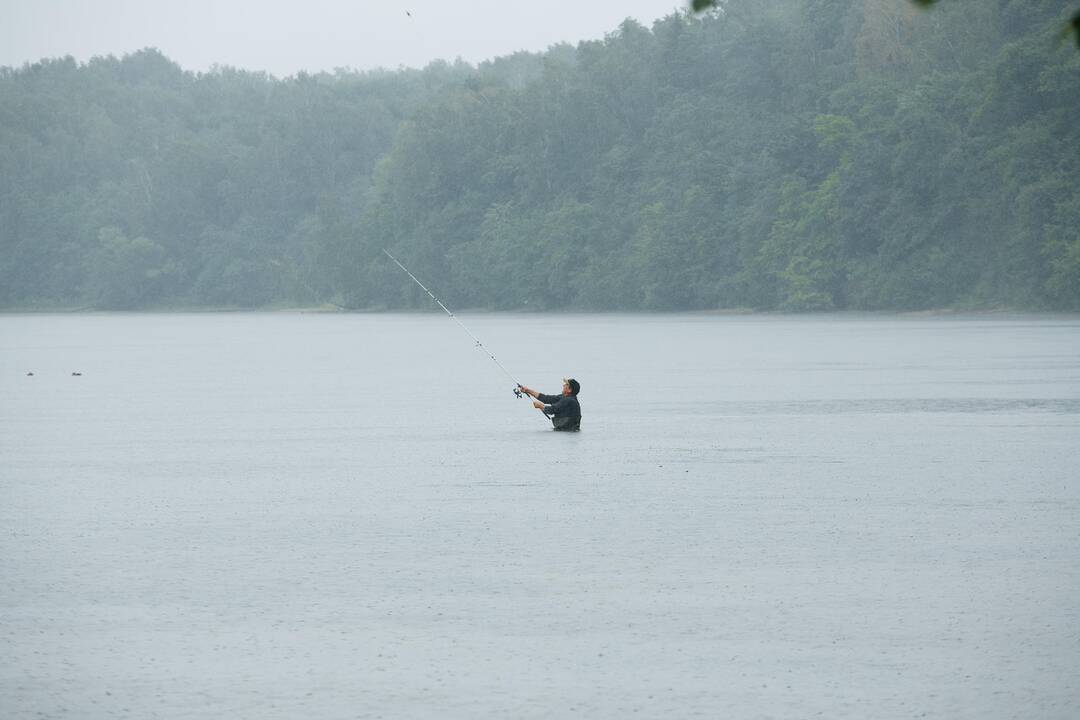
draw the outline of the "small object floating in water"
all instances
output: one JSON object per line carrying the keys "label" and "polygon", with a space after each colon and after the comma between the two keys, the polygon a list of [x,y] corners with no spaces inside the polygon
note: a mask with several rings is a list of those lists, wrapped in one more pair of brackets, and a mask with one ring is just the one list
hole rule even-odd
{"label": "small object floating in water", "polygon": [[34,373],[31,371],[26,373],[27,376],[34,376]]}
{"label": "small object floating in water", "polygon": [[80,372],[75,371],[70,374],[73,376],[82,376],[82,373]]}

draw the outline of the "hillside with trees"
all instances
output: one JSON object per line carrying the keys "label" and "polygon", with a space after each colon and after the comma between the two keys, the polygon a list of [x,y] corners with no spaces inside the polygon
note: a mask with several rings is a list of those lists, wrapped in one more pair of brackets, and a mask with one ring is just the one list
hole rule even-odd
{"label": "hillside with trees", "polygon": [[628,20],[604,39],[481,63],[435,63],[422,70],[329,73],[283,78],[226,67],[195,75],[153,50],[77,63],[68,57],[0,71],[0,307],[7,309],[253,308],[331,304],[351,309],[410,309],[430,302],[379,251],[387,247],[454,308],[565,310],[669,310],[735,308],[793,311],[955,308],[1080,309],[1080,54],[1059,32],[1074,7],[1059,0],[1006,0],[939,4],[928,13],[900,0],[733,0],[702,16],[674,13],[648,28]]}

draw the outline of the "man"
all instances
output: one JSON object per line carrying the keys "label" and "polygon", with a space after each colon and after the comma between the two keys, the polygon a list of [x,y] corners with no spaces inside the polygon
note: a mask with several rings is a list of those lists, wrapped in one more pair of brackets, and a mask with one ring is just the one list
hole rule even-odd
{"label": "man", "polygon": [[561,395],[548,395],[540,393],[527,387],[522,386],[521,391],[534,398],[533,406],[543,411],[552,421],[555,431],[580,431],[581,410],[577,397],[580,391],[580,385],[575,378],[564,379]]}

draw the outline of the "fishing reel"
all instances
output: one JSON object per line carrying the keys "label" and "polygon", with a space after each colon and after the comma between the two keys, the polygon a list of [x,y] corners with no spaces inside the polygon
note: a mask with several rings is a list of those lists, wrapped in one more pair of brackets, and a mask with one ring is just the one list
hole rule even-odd
{"label": "fishing reel", "polygon": [[522,391],[522,386],[519,384],[513,388],[513,392],[516,398],[520,399],[524,397],[524,393]]}

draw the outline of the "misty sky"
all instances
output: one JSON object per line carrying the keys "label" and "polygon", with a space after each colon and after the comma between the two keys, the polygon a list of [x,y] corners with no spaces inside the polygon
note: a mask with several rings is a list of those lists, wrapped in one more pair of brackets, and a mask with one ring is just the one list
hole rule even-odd
{"label": "misty sky", "polygon": [[629,16],[648,26],[656,19],[686,6],[686,0],[548,0],[526,3],[497,0],[307,0],[298,3],[268,0],[0,0],[0,66],[17,66],[44,58],[70,55],[83,62],[96,55],[119,55],[154,46],[185,69],[203,71],[216,64],[269,72],[278,76],[343,67],[359,69],[421,67],[434,59],[461,59],[474,63],[520,50],[541,51],[553,44],[602,37]]}

